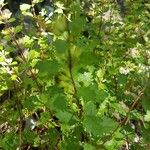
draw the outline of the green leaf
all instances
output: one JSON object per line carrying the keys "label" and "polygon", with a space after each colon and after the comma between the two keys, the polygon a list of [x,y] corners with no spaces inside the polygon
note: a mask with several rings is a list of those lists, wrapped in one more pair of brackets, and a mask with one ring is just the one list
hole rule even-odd
{"label": "green leaf", "polygon": [[91,52],[90,51],[88,52],[84,52],[81,54],[77,63],[84,66],[89,65],[96,65],[94,64],[98,65],[99,63],[98,57]]}
{"label": "green leaf", "polygon": [[85,117],[85,118],[83,122],[83,126],[85,127],[86,131],[94,135],[94,136],[98,136],[102,135],[103,131],[103,129],[101,125],[100,126],[101,121],[102,121],[100,117],[92,116],[89,116]]}
{"label": "green leaf", "polygon": [[25,141],[31,143],[33,143],[35,138],[38,136],[32,131],[28,130],[25,129],[23,132],[23,136]]}
{"label": "green leaf", "polygon": [[38,98],[39,97],[33,96],[29,97],[24,101],[24,107],[28,109],[29,111],[33,111],[34,110],[39,106],[41,106],[41,104]]}
{"label": "green leaf", "polygon": [[84,145],[84,150],[96,150],[96,148],[90,144],[86,143]]}
{"label": "green leaf", "polygon": [[108,96],[108,93],[104,90],[99,90],[97,86],[93,84],[93,85],[86,87],[82,87],[78,88],[78,95],[83,98],[84,101],[86,102],[90,101],[101,102],[105,100]]}
{"label": "green leaf", "polygon": [[15,19],[17,18],[13,18],[13,17],[9,19],[9,23],[11,23],[17,20]]}
{"label": "green leaf", "polygon": [[79,17],[77,18],[70,23],[69,26],[71,33],[76,36],[78,35],[83,31],[85,23],[85,18],[80,17],[82,18]]}
{"label": "green leaf", "polygon": [[91,133],[95,136],[103,136],[104,133],[108,133],[114,130],[117,125],[112,119],[104,117],[105,118],[101,118],[97,116],[86,116],[84,119],[83,124],[86,130],[87,131]]}
{"label": "green leaf", "polygon": [[112,120],[112,119],[105,117],[102,119],[101,125],[103,130],[103,132],[107,133],[113,130],[117,127],[117,123]]}
{"label": "green leaf", "polygon": [[150,108],[150,97],[149,86],[145,91],[144,96],[142,98],[142,105],[145,111],[149,110]]}
{"label": "green leaf", "polygon": [[150,128],[146,129],[143,129],[142,132],[142,136],[145,143],[149,144],[150,142]]}
{"label": "green leaf", "polygon": [[59,70],[59,65],[57,61],[45,60],[43,61],[41,61],[37,63],[37,67],[39,70],[38,76],[39,74],[39,76],[52,75],[56,74]]}
{"label": "green leaf", "polygon": [[78,95],[83,98],[83,100],[87,102],[90,101],[94,101],[95,99],[95,93],[94,89],[93,89],[90,87],[80,87],[78,90]]}
{"label": "green leaf", "polygon": [[41,122],[44,124],[48,123],[50,119],[50,115],[49,112],[45,112],[41,113],[40,117],[41,115],[40,119],[40,123]]}
{"label": "green leaf", "polygon": [[66,97],[63,95],[58,95],[54,100],[53,104],[56,109],[63,111],[67,108],[67,104]]}
{"label": "green leaf", "polygon": [[150,122],[150,111],[148,109],[147,112],[145,116],[144,115],[144,120],[148,122]]}
{"label": "green leaf", "polygon": [[89,116],[93,116],[96,115],[97,112],[96,107],[96,105],[92,102],[94,101],[90,101],[86,103],[84,107],[84,109],[85,115]]}
{"label": "green leaf", "polygon": [[39,53],[37,51],[33,50],[32,50],[30,51],[29,51],[28,55],[28,59],[31,60],[39,57]]}
{"label": "green leaf", "polygon": [[46,133],[48,133],[46,137],[46,139],[51,139],[49,146],[49,147],[51,150],[55,149],[56,145],[57,147],[58,141],[61,136],[59,131],[56,130],[58,129],[52,128],[51,128],[47,130],[49,131]]}
{"label": "green leaf", "polygon": [[73,118],[73,114],[70,113],[66,111],[58,111],[60,112],[56,113],[56,115],[61,122],[65,123],[69,123],[69,121]]}
{"label": "green leaf", "polygon": [[23,27],[20,25],[18,26],[16,26],[14,30],[15,33],[18,33],[22,31]]}
{"label": "green leaf", "polygon": [[4,150],[8,150],[17,149],[18,141],[15,133],[11,132],[9,133],[5,133],[5,135],[3,139],[1,139],[0,144],[0,149],[1,147],[2,145],[2,148],[4,148]]}
{"label": "green leaf", "polygon": [[67,52],[68,48],[68,43],[66,41],[62,40],[58,39],[60,40],[56,40],[54,43],[55,49],[56,47],[56,52],[60,53],[64,53]]}
{"label": "green leaf", "polygon": [[123,74],[120,74],[118,77],[118,84],[122,85],[126,85],[125,84],[127,81],[127,76]]}

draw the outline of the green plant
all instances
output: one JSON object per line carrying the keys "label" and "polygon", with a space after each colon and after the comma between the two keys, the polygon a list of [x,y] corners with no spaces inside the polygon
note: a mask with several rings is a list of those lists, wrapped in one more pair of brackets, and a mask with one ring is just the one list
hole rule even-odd
{"label": "green plant", "polygon": [[0,23],[5,26],[0,35],[0,112],[0,129],[1,133],[0,138],[0,148],[5,150],[20,149],[32,149],[36,147],[40,149],[48,149],[52,150],[59,149],[65,150],[76,149],[92,150],[103,149],[113,150],[120,149],[148,149],[150,140],[149,134],[148,134],[150,127],[149,123],[150,119],[149,85],[150,54],[149,49],[150,45],[149,40],[149,3],[145,4],[140,0],[133,2],[131,7],[131,0],[126,0],[126,14],[121,18],[118,10],[117,3],[105,1],[72,1],[70,0],[54,1],[53,4],[54,11],[49,15],[43,10],[37,16],[34,11],[34,5],[41,1],[34,0],[31,5],[23,3],[20,7],[21,10],[16,19],[7,9],[4,9],[4,1],[0,0]]}

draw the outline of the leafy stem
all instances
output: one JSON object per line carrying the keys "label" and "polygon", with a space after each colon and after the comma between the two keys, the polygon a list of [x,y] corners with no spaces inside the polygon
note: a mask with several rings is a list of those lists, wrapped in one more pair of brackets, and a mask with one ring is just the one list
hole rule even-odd
{"label": "leafy stem", "polygon": [[[78,115],[81,119],[83,110],[82,105],[82,103],[81,105],[79,97],[77,95],[77,89],[74,79],[72,70],[73,68],[73,63],[71,51],[71,35],[69,27],[69,20],[67,16],[68,16],[68,11],[65,11],[66,19],[66,25],[67,23],[66,29],[68,33],[68,36],[67,41],[69,46],[68,47],[68,65],[69,73],[73,88],[74,92],[74,93],[73,95],[77,102],[78,109],[79,109]],[[66,1],[66,7],[68,10],[69,6],[68,1]]]}
{"label": "leafy stem", "polygon": [[[14,42],[18,50],[21,55],[22,60],[25,62],[27,62],[27,60],[24,55],[23,52],[24,51],[19,44],[17,40],[15,35],[13,35],[15,34],[10,31],[12,38],[12,39]],[[36,84],[39,90],[40,91],[41,91],[41,87],[37,80],[35,75],[32,70],[32,69],[29,68],[29,72],[30,72],[32,78]]]}
{"label": "leafy stem", "polygon": [[79,99],[77,95],[77,90],[75,82],[73,77],[72,68],[73,68],[72,63],[72,57],[70,49],[68,49],[68,64],[69,72],[72,84],[74,91],[74,97],[75,97],[77,101],[77,105],[79,109],[79,117],[83,116],[82,115],[82,110],[83,112],[82,106]]}
{"label": "leafy stem", "polygon": [[19,134],[19,150],[21,150],[22,140],[22,132],[23,122],[23,118],[22,107],[21,109],[22,105],[21,102],[18,97],[16,83],[14,82],[13,81],[14,91],[15,94],[14,94],[16,102],[16,106],[19,114],[19,130],[18,128]]}

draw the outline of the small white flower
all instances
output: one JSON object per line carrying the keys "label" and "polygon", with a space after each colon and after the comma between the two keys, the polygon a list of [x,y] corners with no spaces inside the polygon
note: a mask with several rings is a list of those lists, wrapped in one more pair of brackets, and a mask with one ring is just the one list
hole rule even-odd
{"label": "small white flower", "polygon": [[147,66],[143,64],[139,64],[138,68],[138,70],[139,68],[138,73],[142,73],[143,71],[143,73],[148,72],[150,71],[150,66]]}
{"label": "small white flower", "polygon": [[134,139],[135,143],[138,143],[140,141],[140,137],[136,134],[135,138]]}
{"label": "small white flower", "polygon": [[0,62],[1,65],[3,66],[7,66],[11,65],[12,61],[12,58],[8,58],[2,57],[4,61]]}
{"label": "small white flower", "polygon": [[135,58],[139,56],[139,51],[135,48],[131,48],[131,50],[130,48],[128,52],[131,57]]}
{"label": "small white flower", "polygon": [[7,65],[7,63],[3,61],[4,62],[0,62],[0,65],[5,66]]}
{"label": "small white flower", "polygon": [[2,7],[4,4],[4,0],[0,0],[0,6]]}
{"label": "small white flower", "polygon": [[5,60],[7,64],[7,65],[11,65],[11,64],[13,60],[12,58],[6,58]]}
{"label": "small white flower", "polygon": [[103,19],[105,20],[109,20],[111,15],[111,10],[109,10],[103,14]]}
{"label": "small white flower", "polygon": [[4,20],[8,20],[11,16],[12,14],[9,9],[5,9],[2,11],[2,15]]}
{"label": "small white flower", "polygon": [[125,75],[129,74],[130,70],[128,68],[120,67],[119,71],[120,73]]}
{"label": "small white flower", "polygon": [[9,68],[11,67],[6,66],[5,68],[7,72],[7,73],[11,75],[13,72],[14,71]]}

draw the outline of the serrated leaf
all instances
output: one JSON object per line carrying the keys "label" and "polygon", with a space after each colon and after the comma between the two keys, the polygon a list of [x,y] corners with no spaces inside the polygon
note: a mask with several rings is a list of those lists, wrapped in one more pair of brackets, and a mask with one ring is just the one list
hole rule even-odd
{"label": "serrated leaf", "polygon": [[78,95],[83,98],[84,101],[86,102],[90,101],[101,102],[105,100],[108,96],[107,92],[104,90],[99,90],[97,86],[93,84],[94,85],[91,85],[87,87],[82,87],[78,88]]}
{"label": "serrated leaf", "polygon": [[61,34],[62,36],[62,34],[66,29],[67,25],[66,18],[64,15],[62,15],[58,17],[57,20],[53,21],[52,25],[52,29],[54,33],[54,34],[59,35]]}
{"label": "serrated leaf", "polygon": [[108,133],[114,130],[117,124],[111,119],[109,118],[103,117],[105,118],[101,118],[97,116],[86,116],[83,122],[83,124],[86,130],[87,131],[91,133],[95,136],[101,136],[105,133]]}
{"label": "serrated leaf", "polygon": [[89,116],[85,117],[85,118],[83,122],[83,126],[85,127],[86,131],[94,135],[95,136],[102,135],[103,131],[102,126],[100,124],[102,120],[101,119],[101,118],[94,116]]}

